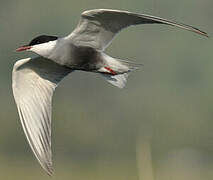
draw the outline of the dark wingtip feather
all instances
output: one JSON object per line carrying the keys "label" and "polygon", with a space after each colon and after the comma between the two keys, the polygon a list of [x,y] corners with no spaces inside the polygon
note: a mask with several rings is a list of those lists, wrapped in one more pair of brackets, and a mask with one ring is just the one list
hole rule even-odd
{"label": "dark wingtip feather", "polygon": [[51,166],[47,165],[48,166],[42,166],[44,170],[45,170],[48,175],[48,176],[52,177],[54,173],[54,171],[52,165]]}
{"label": "dark wingtip feather", "polygon": [[196,33],[197,33],[206,37],[209,38],[209,36],[206,32],[199,30],[201,29],[195,28],[194,28]]}

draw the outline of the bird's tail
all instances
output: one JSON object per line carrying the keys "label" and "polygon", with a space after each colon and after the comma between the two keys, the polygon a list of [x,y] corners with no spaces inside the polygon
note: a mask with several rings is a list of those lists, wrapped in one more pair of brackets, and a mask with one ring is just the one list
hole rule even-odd
{"label": "bird's tail", "polygon": [[127,78],[130,72],[139,68],[143,64],[138,64],[127,61],[122,60],[113,58],[108,56],[105,59],[105,66],[99,69],[99,72],[101,72],[101,75],[110,83],[119,88],[121,88],[125,87],[127,80]]}

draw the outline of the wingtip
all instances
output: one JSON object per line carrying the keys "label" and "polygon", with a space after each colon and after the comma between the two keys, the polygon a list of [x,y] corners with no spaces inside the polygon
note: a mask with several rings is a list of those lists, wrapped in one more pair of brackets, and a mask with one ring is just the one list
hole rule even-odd
{"label": "wingtip", "polygon": [[197,32],[196,33],[204,36],[208,38],[209,38],[209,35],[205,32],[197,28],[194,28],[195,31],[193,32]]}
{"label": "wingtip", "polygon": [[43,168],[46,172],[48,175],[48,176],[52,177],[54,175],[54,171],[52,166],[49,166],[44,168],[43,166]]}
{"label": "wingtip", "polygon": [[199,35],[200,34],[208,38],[209,38],[209,36],[206,32],[202,31],[199,31]]}
{"label": "wingtip", "polygon": [[39,161],[40,164],[43,169],[48,175],[48,176],[52,177],[54,173],[53,164],[52,166],[52,161],[43,163],[44,162]]}
{"label": "wingtip", "polygon": [[54,173],[54,171],[52,169],[51,171],[47,171],[47,173],[49,177],[53,177]]}
{"label": "wingtip", "polygon": [[204,36],[208,38],[210,38],[210,37],[206,32]]}

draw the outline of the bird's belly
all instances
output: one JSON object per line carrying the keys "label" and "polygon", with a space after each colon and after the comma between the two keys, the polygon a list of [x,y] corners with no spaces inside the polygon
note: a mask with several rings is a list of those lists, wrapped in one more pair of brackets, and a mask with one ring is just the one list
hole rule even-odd
{"label": "bird's belly", "polygon": [[55,58],[55,61],[60,64],[71,68],[74,69],[88,71],[94,71],[100,68],[100,67],[103,63],[101,53],[90,47],[77,47],[73,45],[72,45],[70,49],[65,49],[59,53],[57,53],[61,55],[60,56]]}

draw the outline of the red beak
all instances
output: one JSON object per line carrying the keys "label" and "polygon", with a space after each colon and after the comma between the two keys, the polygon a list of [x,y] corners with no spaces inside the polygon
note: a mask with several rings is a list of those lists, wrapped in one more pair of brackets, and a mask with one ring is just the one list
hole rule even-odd
{"label": "red beak", "polygon": [[23,46],[18,48],[17,47],[16,52],[19,52],[31,49],[31,46]]}

